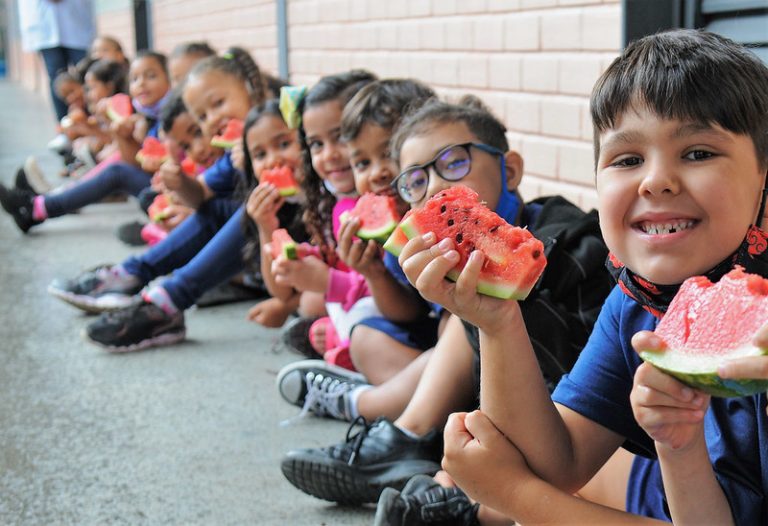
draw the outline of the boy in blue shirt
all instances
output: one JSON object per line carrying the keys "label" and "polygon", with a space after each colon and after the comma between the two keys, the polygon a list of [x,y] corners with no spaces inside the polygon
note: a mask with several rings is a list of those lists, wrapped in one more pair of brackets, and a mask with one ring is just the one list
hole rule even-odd
{"label": "boy in blue shirt", "polygon": [[[467,494],[521,523],[609,521],[613,523],[652,523],[648,517],[684,524],[767,524],[768,442],[765,394],[733,399],[711,399],[643,363],[634,350],[655,337],[641,331],[653,330],[683,280],[699,274],[717,280],[736,264],[768,277],[765,249],[749,242],[764,237],[765,182],[768,165],[768,68],[749,51],[727,39],[703,32],[682,30],[650,36],[631,44],[598,81],[590,103],[595,129],[596,176],[602,233],[612,253],[609,266],[619,281],[604,306],[590,338],[572,371],[565,376],[549,399],[517,304],[477,295],[475,286],[484,255],[476,252],[454,285],[443,279],[459,258],[449,241],[435,242],[434,234],[410,241],[399,258],[406,274],[428,300],[435,301],[480,328],[481,361],[481,412],[453,415],[446,429],[444,467]],[[627,511],[644,517],[632,516],[572,497],[597,471],[619,446],[639,454],[630,474],[627,495]]]}

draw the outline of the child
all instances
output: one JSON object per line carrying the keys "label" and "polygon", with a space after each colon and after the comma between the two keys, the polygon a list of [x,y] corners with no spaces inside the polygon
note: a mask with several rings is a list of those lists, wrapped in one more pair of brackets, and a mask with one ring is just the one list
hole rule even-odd
{"label": "child", "polygon": [[[234,195],[240,175],[234,170],[228,152],[196,179],[184,176],[175,162],[165,163],[160,171],[164,186],[173,193],[177,202],[197,208],[197,212],[171,232],[165,240],[151,248],[143,258],[130,258],[115,272],[101,272],[93,282],[92,295],[98,295],[111,288],[126,294],[135,293],[146,283],[173,270],[174,274],[160,285],[150,287],[129,306],[112,313],[106,313],[86,328],[87,337],[93,342],[112,351],[130,351],[179,342],[185,338],[184,310],[192,306],[204,291],[238,273],[243,267],[242,251],[245,242],[241,226],[243,211],[242,201]],[[210,57],[199,62],[189,74],[183,90],[183,99],[188,112],[197,122],[202,131],[201,140],[210,141],[211,137],[222,132],[230,119],[245,119],[251,105],[263,103],[263,80],[255,63],[247,52],[239,48],[231,48],[227,54],[228,58]]]}
{"label": "child", "polygon": [[[404,169],[396,182],[400,195],[415,208],[421,206],[429,197],[450,186],[464,184],[476,190],[488,206],[511,223],[528,227],[544,239],[558,239],[547,249],[551,267],[525,303],[525,314],[535,332],[539,365],[553,380],[572,364],[609,289],[608,277],[602,264],[607,253],[599,235],[595,214],[585,214],[559,197],[524,204],[516,189],[523,175],[523,161],[519,154],[509,150],[504,126],[474,98],[465,98],[459,106],[432,100],[403,119],[391,142],[392,155]],[[344,442],[327,448],[296,450],[288,453],[283,461],[283,472],[299,489],[332,501],[359,503],[376,501],[384,487],[400,488],[412,474],[437,472],[441,453],[439,431],[449,412],[472,405],[479,387],[473,377],[474,355],[479,349],[476,331],[464,327],[456,316],[450,316],[427,365],[419,364],[425,373],[418,381],[420,370],[409,366],[401,376],[416,375],[416,380],[365,392],[360,396],[359,407],[368,411],[385,408],[409,406],[396,421],[379,419],[367,428],[356,442]],[[450,180],[441,177],[453,165],[464,167],[462,171],[448,173]],[[350,480],[350,484],[336,485],[337,480]],[[323,477],[334,482],[321,484]],[[303,473],[302,478],[294,477],[293,473]]]}
{"label": "child", "polygon": [[270,268],[271,257],[260,252],[261,245],[271,241],[273,232],[279,228],[286,228],[293,239],[298,242],[308,241],[308,237],[301,218],[301,196],[282,198],[273,184],[259,184],[260,175],[266,169],[282,166],[290,168],[297,180],[301,181],[301,151],[297,131],[288,127],[282,117],[278,99],[270,99],[263,105],[251,110],[245,123],[244,147],[246,179],[250,187],[246,204],[246,213],[243,217],[243,226],[247,240],[245,251],[245,259],[260,268],[260,275],[273,298],[260,302],[249,311],[247,319],[268,327],[280,327],[289,315],[299,307],[299,293],[291,289],[282,295],[275,282]]}
{"label": "child", "polygon": [[115,62],[125,67],[127,71],[129,64],[119,41],[112,37],[108,36],[98,36],[92,42],[89,55],[93,60],[107,60]]}
{"label": "child", "polygon": [[169,71],[172,83],[175,86],[182,83],[191,69],[201,60],[208,57],[217,55],[215,51],[206,41],[200,41],[198,42],[189,42],[177,45],[172,51],[169,57]]}
{"label": "child", "polygon": [[[476,253],[454,286],[442,280],[457,259],[449,241],[435,245],[434,235],[409,241],[401,256],[404,270],[424,294],[480,327],[482,367],[481,414],[457,415],[447,428],[445,468],[466,492],[517,521],[527,523],[564,520],[580,522],[619,521],[616,513],[575,500],[568,494],[579,489],[620,445],[640,455],[633,465],[627,493],[627,511],[680,524],[766,524],[765,395],[713,400],[642,364],[629,341],[637,331],[653,330],[681,281],[702,273],[716,280],[737,263],[766,276],[764,251],[750,245],[752,235],[766,236],[761,230],[768,151],[768,69],[757,57],[728,39],[704,32],[676,31],[647,37],[631,44],[603,75],[593,91],[591,106],[595,129],[596,173],[601,225],[619,283],[607,300],[590,339],[570,374],[564,377],[550,399],[539,375],[517,302],[501,302],[473,292],[483,254]],[[547,506],[536,505],[540,489],[547,498]],[[714,71],[723,82],[709,90]]]}
{"label": "child", "polygon": [[95,176],[65,191],[56,194],[36,195],[31,191],[15,188],[11,190],[0,184],[0,203],[6,212],[11,215],[19,228],[24,233],[48,219],[71,213],[89,204],[97,202],[112,193],[120,191],[136,196],[150,184],[151,174],[136,166],[135,156],[141,144],[134,135],[134,131],[145,130],[142,135],[157,137],[159,112],[168,97],[169,81],[165,66],[165,56],[152,52],[145,52],[137,57],[131,65],[129,90],[138,113],[112,124],[112,131],[124,162],[112,164],[106,167]]}

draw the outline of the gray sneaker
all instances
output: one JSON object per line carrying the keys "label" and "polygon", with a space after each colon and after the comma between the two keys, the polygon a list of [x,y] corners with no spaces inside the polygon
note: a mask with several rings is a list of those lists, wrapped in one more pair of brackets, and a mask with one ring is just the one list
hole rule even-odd
{"label": "gray sneaker", "polygon": [[292,363],[284,367],[278,374],[276,382],[281,396],[290,403],[302,408],[299,418],[305,416],[310,412],[317,416],[333,418],[344,421],[349,421],[353,420],[349,394],[354,388],[368,384],[364,376],[360,374],[328,363],[322,360],[306,360]]}
{"label": "gray sneaker", "polygon": [[144,285],[136,276],[123,277],[114,272],[112,266],[104,265],[84,272],[72,280],[57,279],[52,282],[47,289],[50,294],[84,311],[91,313],[97,313],[114,311],[135,305],[141,301],[139,294]]}

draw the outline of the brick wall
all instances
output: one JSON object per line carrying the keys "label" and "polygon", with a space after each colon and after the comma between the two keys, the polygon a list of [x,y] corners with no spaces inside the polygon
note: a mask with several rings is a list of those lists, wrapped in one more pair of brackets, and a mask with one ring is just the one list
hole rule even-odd
{"label": "brick wall", "polygon": [[[511,146],[522,153],[527,165],[522,190],[526,198],[559,192],[587,209],[594,205],[593,172],[588,96],[595,80],[620,49],[620,0],[388,0],[288,0],[289,62],[292,82],[312,84],[319,76],[355,67],[366,67],[381,76],[414,77],[431,85],[445,97],[454,98],[466,92],[480,96],[507,125]],[[236,43],[251,51],[265,71],[277,72],[276,16],[274,0],[155,0],[151,3],[155,48],[166,53],[182,41],[206,39],[219,50]],[[134,47],[133,24],[128,8],[110,10],[98,15],[99,31],[119,38],[130,52]]]}

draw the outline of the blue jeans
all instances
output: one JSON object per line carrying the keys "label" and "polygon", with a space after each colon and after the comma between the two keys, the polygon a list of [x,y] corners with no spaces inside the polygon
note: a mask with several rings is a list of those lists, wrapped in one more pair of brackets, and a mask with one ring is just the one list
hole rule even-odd
{"label": "blue jeans", "polygon": [[233,276],[243,269],[243,250],[245,241],[241,226],[243,207],[241,203],[229,199],[215,198],[204,203],[199,210],[170,232],[169,236],[139,257],[132,257],[122,263],[127,272],[136,276],[145,283],[174,271],[173,276],[163,282],[163,287],[168,293],[177,308],[184,310],[192,306],[206,290]]}
{"label": "blue jeans", "polygon": [[57,194],[45,194],[45,205],[48,217],[58,217],[79,209],[89,204],[95,203],[115,192],[123,192],[136,196],[145,188],[149,186],[152,175],[135,166],[127,163],[119,162],[108,166],[97,175]]}
{"label": "blue jeans", "polygon": [[57,75],[61,72],[66,70],[70,65],[74,66],[86,56],[86,50],[63,47],[54,47],[40,50],[49,78],[49,87],[54,107],[58,121],[67,115],[68,109],[66,102],[61,99],[56,95],[54,87],[54,82]]}

